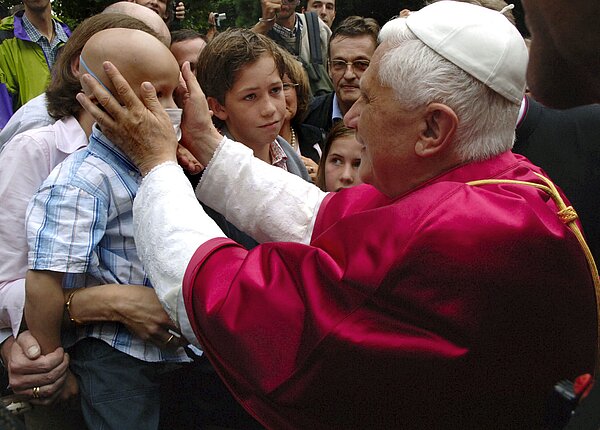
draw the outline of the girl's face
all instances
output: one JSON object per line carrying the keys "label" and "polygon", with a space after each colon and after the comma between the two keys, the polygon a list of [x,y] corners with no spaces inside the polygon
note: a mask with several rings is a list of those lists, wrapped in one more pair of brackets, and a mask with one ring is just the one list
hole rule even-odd
{"label": "girl's face", "polygon": [[337,191],[343,188],[347,188],[361,184],[362,182],[358,174],[358,169],[361,162],[361,151],[362,147],[357,141],[353,135],[338,137],[333,141],[325,163],[325,183],[326,191]]}

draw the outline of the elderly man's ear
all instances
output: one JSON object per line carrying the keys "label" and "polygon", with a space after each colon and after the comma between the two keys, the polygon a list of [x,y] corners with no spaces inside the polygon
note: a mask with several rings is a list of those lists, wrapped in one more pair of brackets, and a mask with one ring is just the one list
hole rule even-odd
{"label": "elderly man's ear", "polygon": [[415,145],[415,153],[421,157],[430,157],[438,155],[449,147],[453,139],[458,123],[458,118],[454,111],[449,107],[443,104],[437,103],[432,103],[425,108],[424,116],[425,126],[419,137]]}

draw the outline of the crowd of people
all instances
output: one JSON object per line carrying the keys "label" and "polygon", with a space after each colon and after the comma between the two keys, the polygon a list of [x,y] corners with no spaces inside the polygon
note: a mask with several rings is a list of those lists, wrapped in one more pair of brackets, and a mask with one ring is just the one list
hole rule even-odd
{"label": "crowd of people", "polygon": [[[600,34],[587,31],[600,21],[594,1],[578,0],[558,25],[555,18],[566,2],[523,0],[531,40],[524,39],[515,26],[510,6],[504,0],[431,0],[418,11],[404,10],[382,26],[371,17],[336,18],[336,0],[260,0],[261,14],[255,26],[205,34],[171,25],[185,17],[185,4],[142,0],[116,2],[71,30],[52,15],[50,0],[23,0],[23,9],[0,20],[0,349],[13,403],[28,429],[347,429],[351,428],[550,429],[593,423],[600,390],[592,383],[600,368],[599,279],[594,257],[600,256],[599,200],[594,191],[600,188]],[[574,380],[573,392],[562,399],[556,384]],[[573,398],[583,401],[572,420]]]}

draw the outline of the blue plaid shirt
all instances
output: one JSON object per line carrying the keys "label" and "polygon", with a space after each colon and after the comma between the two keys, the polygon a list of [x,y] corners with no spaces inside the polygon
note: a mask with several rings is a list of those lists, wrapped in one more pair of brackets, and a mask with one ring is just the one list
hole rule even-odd
{"label": "blue plaid shirt", "polygon": [[[111,283],[122,284],[134,284],[151,286],[138,257],[134,241],[132,211],[133,201],[141,181],[140,173],[130,160],[94,126],[88,146],[74,153],[54,169],[29,204],[27,219],[27,232],[29,248],[29,268],[37,270],[48,270],[67,273],[62,286],[69,288]],[[77,339],[92,337],[103,340],[118,350],[146,362],[168,361],[175,362],[190,361],[182,348],[174,352],[163,350],[132,335],[123,325],[116,323],[99,323],[77,327]]]}
{"label": "blue plaid shirt", "polygon": [[31,41],[37,43],[43,51],[50,69],[54,65],[59,49],[68,40],[68,36],[62,27],[54,18],[52,21],[54,28],[55,37],[50,41],[31,23],[24,14],[22,18],[23,27]]}

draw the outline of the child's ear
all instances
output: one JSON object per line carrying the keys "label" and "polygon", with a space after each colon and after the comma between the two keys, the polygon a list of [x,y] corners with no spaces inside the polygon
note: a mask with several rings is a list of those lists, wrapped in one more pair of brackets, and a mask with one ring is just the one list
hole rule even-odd
{"label": "child's ear", "polygon": [[71,59],[70,66],[72,74],[76,77],[80,77],[79,72],[80,65],[79,56],[75,56]]}
{"label": "child's ear", "polygon": [[219,102],[216,98],[212,97],[207,97],[207,101],[208,103],[209,109],[213,111],[213,113],[216,117],[222,121],[226,120],[228,116],[225,107],[219,103]]}

